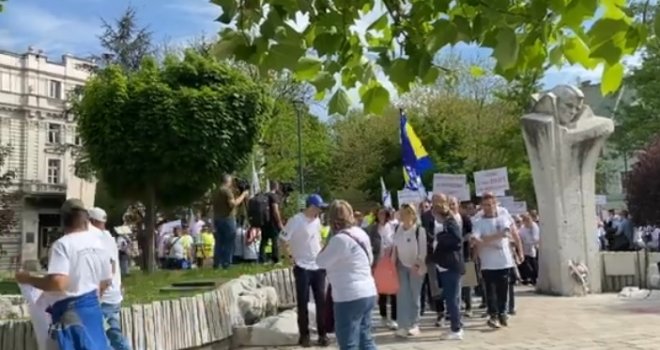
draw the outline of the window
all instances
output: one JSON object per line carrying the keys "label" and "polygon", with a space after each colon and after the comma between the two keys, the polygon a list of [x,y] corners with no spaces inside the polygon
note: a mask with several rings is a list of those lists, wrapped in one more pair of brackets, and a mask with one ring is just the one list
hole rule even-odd
{"label": "window", "polygon": [[62,84],[60,81],[54,80],[50,80],[49,87],[49,97],[52,98],[58,99],[62,99]]}
{"label": "window", "polygon": [[79,135],[75,135],[74,139],[74,143],[76,146],[80,146],[81,144],[81,137]]}
{"label": "window", "polygon": [[50,184],[60,184],[61,180],[61,161],[58,159],[50,159],[49,158],[48,163],[47,182]]}
{"label": "window", "polygon": [[61,132],[62,126],[59,124],[54,124],[50,123],[52,124],[48,124],[48,143],[53,144],[60,144],[61,142]]}

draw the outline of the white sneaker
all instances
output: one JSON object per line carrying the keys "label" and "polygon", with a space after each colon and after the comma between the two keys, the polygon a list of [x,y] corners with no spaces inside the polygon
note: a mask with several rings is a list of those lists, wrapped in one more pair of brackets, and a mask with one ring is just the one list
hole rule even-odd
{"label": "white sneaker", "polygon": [[391,320],[387,320],[385,327],[391,330],[397,330],[398,328],[398,323],[397,325],[396,321]]}
{"label": "white sneaker", "polygon": [[387,318],[381,318],[380,325],[383,328],[389,328],[390,322],[391,321]]}
{"label": "white sneaker", "polygon": [[421,332],[418,326],[414,326],[413,328],[409,329],[407,334],[410,336],[416,336],[420,335]]}
{"label": "white sneaker", "polygon": [[463,340],[463,331],[462,329],[457,332],[450,332],[446,334],[445,333],[444,339],[447,340]]}
{"label": "white sneaker", "polygon": [[405,338],[409,337],[408,336],[408,332],[407,330],[403,328],[396,329],[395,336]]}

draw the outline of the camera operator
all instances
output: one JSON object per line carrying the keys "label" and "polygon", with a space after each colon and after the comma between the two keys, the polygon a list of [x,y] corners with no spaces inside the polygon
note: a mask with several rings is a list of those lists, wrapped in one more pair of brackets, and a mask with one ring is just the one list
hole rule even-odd
{"label": "camera operator", "polygon": [[237,228],[236,215],[236,209],[246,198],[248,194],[247,190],[243,189],[241,194],[237,197],[234,196],[233,187],[233,176],[226,174],[222,178],[220,187],[213,196],[212,203],[214,216],[213,217],[215,229],[215,246],[213,267],[217,268],[221,266],[226,269],[231,266],[233,258]]}

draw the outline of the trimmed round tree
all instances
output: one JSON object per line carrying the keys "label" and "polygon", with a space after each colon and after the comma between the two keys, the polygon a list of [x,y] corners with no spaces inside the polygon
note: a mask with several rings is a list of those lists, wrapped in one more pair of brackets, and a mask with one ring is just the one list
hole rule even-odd
{"label": "trimmed round tree", "polygon": [[626,181],[626,197],[627,205],[634,222],[637,224],[644,225],[650,224],[655,225],[660,224],[660,190],[660,139],[659,137],[642,151],[637,153],[637,163],[634,164],[631,172]]}
{"label": "trimmed round tree", "polygon": [[243,165],[259,138],[260,127],[272,109],[272,101],[263,86],[253,81],[240,71],[216,60],[188,51],[182,59],[168,57],[162,65],[151,59],[145,60],[136,72],[125,72],[119,67],[111,66],[100,71],[86,83],[82,97],[74,106],[80,134],[91,165],[113,195],[144,203],[146,208],[146,229],[143,246],[147,271],[154,271],[154,260],[155,209],[157,205],[167,207],[187,204],[203,195],[219,178],[221,173],[233,171]]}

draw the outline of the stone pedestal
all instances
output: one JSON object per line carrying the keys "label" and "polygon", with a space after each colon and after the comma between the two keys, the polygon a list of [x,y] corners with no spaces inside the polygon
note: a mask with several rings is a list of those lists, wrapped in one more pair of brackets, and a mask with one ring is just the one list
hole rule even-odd
{"label": "stone pedestal", "polygon": [[[607,118],[594,116],[590,108],[583,103],[583,93],[575,87],[563,85],[555,88],[537,98],[531,112],[523,117],[521,122],[528,155],[531,165],[541,224],[541,240],[539,256],[539,277],[536,290],[543,293],[566,296],[584,295],[589,292],[601,292],[601,265],[595,232],[596,228],[595,193],[595,170],[597,161],[606,139],[614,130],[613,120]],[[585,264],[589,271],[586,289],[571,272],[571,264]]]}

